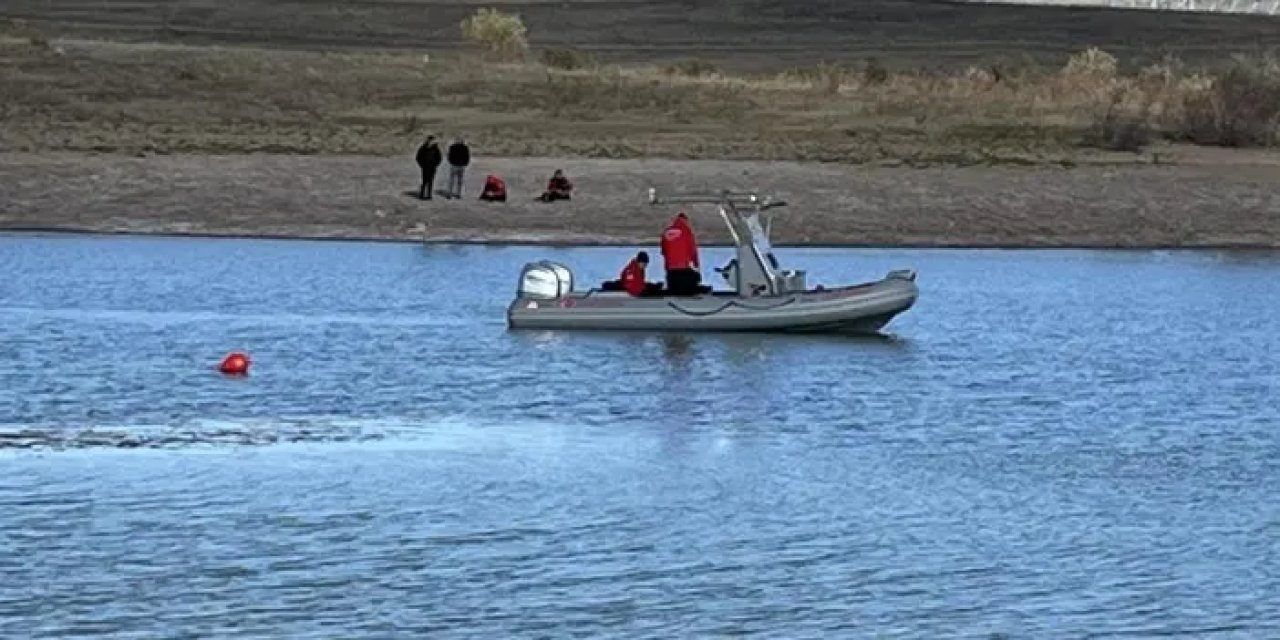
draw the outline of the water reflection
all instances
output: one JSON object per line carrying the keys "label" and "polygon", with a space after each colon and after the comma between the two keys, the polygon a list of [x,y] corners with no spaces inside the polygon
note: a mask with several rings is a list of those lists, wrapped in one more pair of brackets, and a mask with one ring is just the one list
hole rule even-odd
{"label": "water reflection", "polygon": [[692,349],[695,339],[685,334],[669,333],[662,333],[659,338],[662,348],[663,355],[669,363],[682,367],[687,366],[692,359]]}

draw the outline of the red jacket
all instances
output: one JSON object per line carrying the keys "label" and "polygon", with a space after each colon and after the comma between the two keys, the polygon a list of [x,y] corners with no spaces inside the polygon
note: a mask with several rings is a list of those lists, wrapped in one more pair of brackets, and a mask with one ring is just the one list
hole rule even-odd
{"label": "red jacket", "polygon": [[485,181],[483,189],[483,193],[494,195],[506,195],[505,182],[500,178],[493,175],[488,175]]}
{"label": "red jacket", "polygon": [[698,250],[694,233],[686,218],[677,216],[661,236],[661,249],[667,270],[686,269],[691,267],[700,268]]}
{"label": "red jacket", "polygon": [[573,186],[567,177],[553,177],[548,181],[547,192],[562,192],[567,193],[572,191]]}
{"label": "red jacket", "polygon": [[621,274],[620,279],[623,289],[633,296],[640,296],[643,292],[646,286],[645,273],[645,267],[634,258],[626,265]]}

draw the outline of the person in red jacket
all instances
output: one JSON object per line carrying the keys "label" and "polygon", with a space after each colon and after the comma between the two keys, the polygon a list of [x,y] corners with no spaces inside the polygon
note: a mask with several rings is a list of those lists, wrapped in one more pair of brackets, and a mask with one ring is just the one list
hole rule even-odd
{"label": "person in red jacket", "polygon": [[633,296],[643,296],[648,288],[645,277],[645,270],[649,261],[647,252],[641,251],[627,264],[621,273],[619,280],[622,288]]}
{"label": "person in red jacket", "polygon": [[507,196],[505,182],[498,176],[490,174],[486,178],[479,199],[483,201],[498,202],[506,202]]}
{"label": "person in red jacket", "polygon": [[662,296],[662,284],[647,282],[645,276],[645,270],[650,261],[647,252],[640,251],[628,263],[621,272],[620,277],[616,280],[607,281],[602,284],[602,291],[625,291],[633,296]]}
{"label": "person in red jacket", "polygon": [[670,295],[697,295],[702,292],[698,249],[695,236],[684,211],[680,211],[663,233],[661,239],[661,249],[665,262],[667,290]]}

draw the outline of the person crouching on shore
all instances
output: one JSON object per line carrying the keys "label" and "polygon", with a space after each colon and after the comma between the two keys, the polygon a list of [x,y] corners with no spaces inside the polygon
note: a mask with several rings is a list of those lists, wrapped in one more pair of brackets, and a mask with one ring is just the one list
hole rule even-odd
{"label": "person crouching on shore", "polygon": [[486,178],[479,199],[483,201],[496,202],[505,202],[507,199],[507,191],[505,183],[499,176],[490,174]]}
{"label": "person crouching on shore", "polygon": [[547,188],[538,199],[543,202],[550,202],[558,200],[570,200],[573,186],[569,179],[565,176],[562,170],[557,169],[549,180]]}

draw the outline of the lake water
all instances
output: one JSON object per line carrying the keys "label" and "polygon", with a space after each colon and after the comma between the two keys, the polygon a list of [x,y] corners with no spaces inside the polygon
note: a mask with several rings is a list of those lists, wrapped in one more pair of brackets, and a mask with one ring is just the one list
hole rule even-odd
{"label": "lake water", "polygon": [[[1280,635],[1280,255],[1223,253],[783,250],[779,256],[827,285],[871,279],[899,266],[919,269],[920,302],[888,326],[889,339],[507,332],[504,315],[521,263],[544,256],[565,260],[588,281],[614,277],[630,251],[188,239],[0,236],[0,637],[567,637],[1053,637],[1183,635],[1258,638]],[[226,378],[212,371],[222,354],[248,349],[255,365],[247,379]]]}

